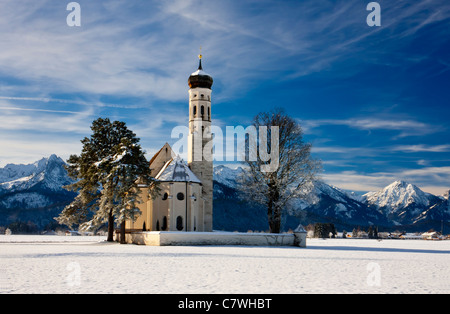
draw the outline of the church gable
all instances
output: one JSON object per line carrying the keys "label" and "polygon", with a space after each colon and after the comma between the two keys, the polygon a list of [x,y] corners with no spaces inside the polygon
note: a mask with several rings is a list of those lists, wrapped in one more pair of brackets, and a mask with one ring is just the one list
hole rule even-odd
{"label": "church gable", "polygon": [[171,147],[167,142],[152,158],[150,162],[151,175],[154,177],[158,174],[167,163],[168,162],[172,160],[176,157]]}

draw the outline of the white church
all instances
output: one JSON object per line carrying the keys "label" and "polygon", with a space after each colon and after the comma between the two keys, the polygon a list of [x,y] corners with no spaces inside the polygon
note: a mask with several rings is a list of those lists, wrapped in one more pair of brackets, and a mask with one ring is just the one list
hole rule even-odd
{"label": "white church", "polygon": [[[138,206],[142,214],[136,221],[126,221],[126,233],[142,231],[189,231],[212,232],[213,228],[213,162],[203,156],[204,147],[212,138],[211,133],[203,130],[210,130],[211,124],[211,98],[213,78],[202,70],[202,56],[199,55],[199,67],[197,71],[191,74],[188,80],[189,88],[189,126],[188,149],[188,160],[187,164],[178,156],[176,156],[169,144],[165,144],[153,157],[150,162],[151,175],[160,182],[160,195],[155,199],[147,198],[148,192],[146,187],[141,187],[142,203]],[[199,134],[203,134],[200,141],[195,142],[194,137]]]}
{"label": "white church", "polygon": [[190,75],[188,80],[189,86],[189,118],[188,159],[187,164],[175,154],[169,144],[165,144],[153,157],[150,162],[151,175],[160,182],[160,192],[156,199],[148,198],[148,187],[141,186],[142,203],[138,206],[142,214],[136,221],[125,221],[126,242],[141,245],[163,246],[168,245],[232,245],[273,246],[295,246],[306,247],[306,232],[301,225],[291,234],[240,233],[232,232],[213,232],[213,168],[212,147],[208,146],[212,141],[211,126],[211,98],[213,78],[202,70],[202,56],[200,54],[198,70]]}

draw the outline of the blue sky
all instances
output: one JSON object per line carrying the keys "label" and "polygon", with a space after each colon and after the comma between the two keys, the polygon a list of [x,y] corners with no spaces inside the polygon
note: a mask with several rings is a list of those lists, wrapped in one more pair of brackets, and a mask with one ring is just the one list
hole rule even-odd
{"label": "blue sky", "polygon": [[421,1],[411,0],[381,1],[381,27],[369,27],[366,22],[368,0],[323,1],[217,0],[199,1],[192,0],[164,1],[80,0],[82,27],[69,27],[66,23],[68,1],[40,0],[2,0],[0,6],[0,167],[10,163],[29,163],[54,153],[64,158],[81,151],[80,139],[89,135],[91,122],[100,116],[123,121],[139,136],[149,158],[166,142],[175,143],[169,136],[176,125],[187,125],[188,103],[187,77],[197,69],[199,46],[203,47],[204,69],[214,77],[213,96],[213,124],[221,126],[249,125],[258,112],[281,106],[304,127],[306,139],[313,143],[313,155],[323,161],[322,179],[341,188],[358,191],[377,190],[398,179],[409,181],[430,192],[440,194],[450,187],[450,107],[449,100],[450,68],[450,4],[447,0]]}

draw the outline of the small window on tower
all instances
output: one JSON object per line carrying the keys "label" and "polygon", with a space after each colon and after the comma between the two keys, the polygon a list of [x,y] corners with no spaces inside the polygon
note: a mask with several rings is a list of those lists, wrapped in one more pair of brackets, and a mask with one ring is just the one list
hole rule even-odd
{"label": "small window on tower", "polygon": [[197,107],[195,106],[194,105],[193,112],[194,118],[197,114]]}
{"label": "small window on tower", "polygon": [[162,230],[165,231],[167,230],[168,226],[168,220],[166,216],[164,216],[163,219]]}
{"label": "small window on tower", "polygon": [[201,106],[201,115],[203,116],[205,114],[205,110],[204,106]]}
{"label": "small window on tower", "polygon": [[176,220],[176,227],[178,231],[182,231],[184,229],[183,224],[183,218],[182,216],[178,216]]}

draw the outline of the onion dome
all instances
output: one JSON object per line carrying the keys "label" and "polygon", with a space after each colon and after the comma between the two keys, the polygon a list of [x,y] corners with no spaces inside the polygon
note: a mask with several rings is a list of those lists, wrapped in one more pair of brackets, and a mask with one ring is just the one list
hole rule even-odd
{"label": "onion dome", "polygon": [[206,88],[211,89],[211,88],[213,84],[213,79],[210,75],[203,71],[202,64],[202,55],[199,55],[199,66],[197,71],[193,73],[192,73],[188,80],[188,83],[191,89],[194,88]]}

